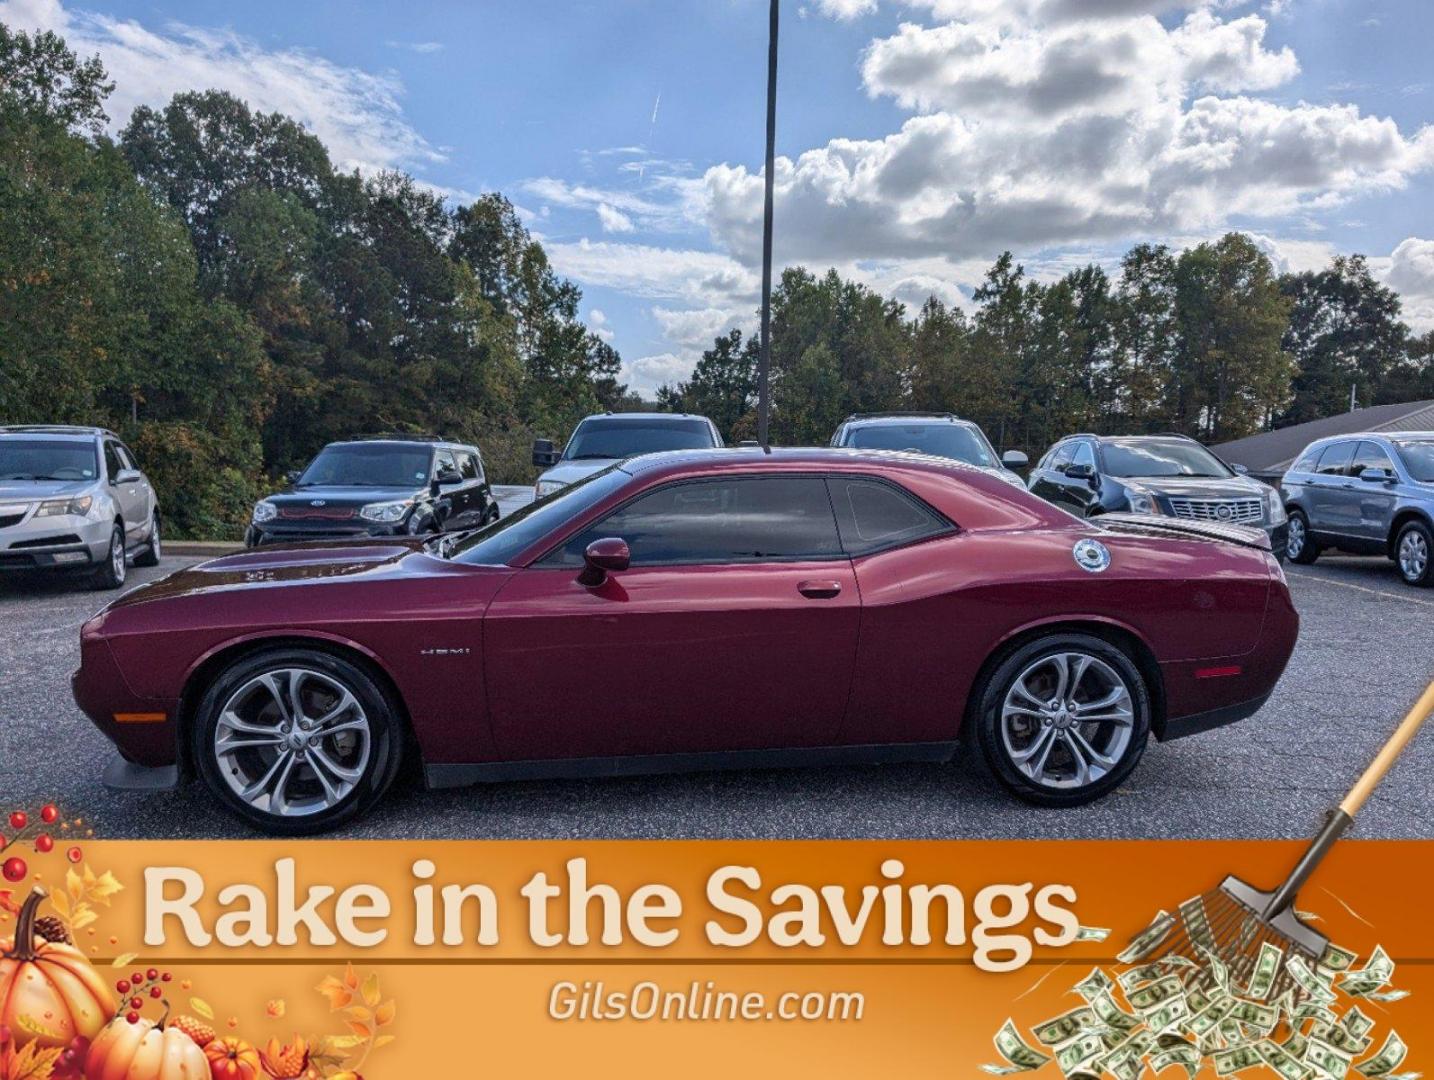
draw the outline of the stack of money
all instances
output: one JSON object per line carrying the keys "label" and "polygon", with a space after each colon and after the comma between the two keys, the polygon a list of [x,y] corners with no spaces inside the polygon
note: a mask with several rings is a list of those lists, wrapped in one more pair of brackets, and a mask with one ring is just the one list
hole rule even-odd
{"label": "stack of money", "polygon": [[[1200,897],[1181,905],[1179,917],[1163,911],[1117,957],[1123,969],[1112,974],[1098,967],[1071,988],[1084,1004],[1036,1025],[1028,1042],[1009,1018],[993,1038],[1004,1063],[982,1065],[984,1072],[1001,1077],[1039,1069],[1053,1061],[1068,1080],[1138,1080],[1147,1067],[1157,1073],[1178,1064],[1192,1077],[1207,1064],[1222,1078],[1265,1066],[1287,1080],[1387,1080],[1420,1080],[1420,1074],[1395,1072],[1407,1057],[1407,1046],[1391,1029],[1375,1052],[1374,1022],[1359,1006],[1359,1001],[1387,1003],[1408,995],[1390,985],[1396,965],[1380,946],[1361,967],[1356,953],[1331,944],[1314,965],[1265,941],[1243,979],[1237,978],[1217,955],[1214,938],[1197,932],[1206,922]],[[1170,954],[1149,960],[1179,921],[1192,930],[1195,958]],[[1294,985],[1271,1001],[1282,969]],[[1102,940],[1107,932],[1082,927],[1081,940]]]}

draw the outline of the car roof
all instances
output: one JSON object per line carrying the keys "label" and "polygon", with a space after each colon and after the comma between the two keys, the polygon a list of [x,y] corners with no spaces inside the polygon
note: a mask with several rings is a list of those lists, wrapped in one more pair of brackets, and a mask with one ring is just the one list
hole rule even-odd
{"label": "car roof", "polygon": [[975,422],[949,414],[935,413],[913,413],[911,414],[888,414],[858,415],[850,417],[842,422],[843,427],[872,426],[910,426],[914,424],[937,423],[946,423],[976,428]]}
{"label": "car roof", "polygon": [[[1357,432],[1327,436],[1311,441],[1305,451],[1317,446],[1322,446],[1338,442],[1366,440],[1375,441],[1391,441],[1408,440],[1419,441],[1434,440],[1434,431],[1407,431],[1403,432]],[[1303,456],[1303,450],[1299,456]]]}
{"label": "car roof", "polygon": [[0,436],[39,435],[63,439],[90,440],[103,437],[119,438],[112,432],[104,428],[64,425],[0,425]]}
{"label": "car roof", "polygon": [[396,436],[394,437],[372,437],[336,440],[325,444],[325,449],[337,446],[355,446],[362,445],[371,446],[398,445],[446,449],[477,449],[471,445],[443,440],[436,440],[425,438],[407,438]]}
{"label": "car roof", "polygon": [[579,423],[586,423],[590,421],[650,420],[687,420],[711,424],[709,417],[698,414],[648,411],[649,412],[610,412],[591,414],[583,418]]}
{"label": "car roof", "polygon": [[714,471],[743,471],[747,472],[821,470],[858,471],[864,469],[893,469],[950,474],[954,472],[989,475],[991,471],[953,459],[903,451],[816,447],[774,448],[765,451],[759,447],[729,447],[665,451],[637,456],[624,461],[617,467],[634,476],[667,473]]}

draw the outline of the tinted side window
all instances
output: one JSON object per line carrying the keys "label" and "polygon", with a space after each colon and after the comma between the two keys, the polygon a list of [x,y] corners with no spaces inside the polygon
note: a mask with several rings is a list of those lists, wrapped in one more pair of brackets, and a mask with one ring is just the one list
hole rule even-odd
{"label": "tinted side window", "polygon": [[1066,443],[1058,446],[1053,453],[1046,467],[1052,470],[1059,470],[1071,463],[1075,450],[1075,443]]}
{"label": "tinted side window", "polygon": [[111,482],[115,479],[124,466],[119,454],[118,448],[115,443],[107,441],[104,445],[104,455],[107,477]]}
{"label": "tinted side window", "polygon": [[1326,448],[1320,458],[1317,471],[1321,476],[1343,476],[1349,474],[1349,467],[1352,460],[1354,447],[1352,443],[1345,442],[1332,445]]}
{"label": "tinted side window", "polygon": [[447,471],[458,472],[458,466],[453,453],[447,450],[439,450],[435,456],[434,476],[439,475]]}
{"label": "tinted side window", "polygon": [[1320,450],[1308,451],[1292,466],[1290,471],[1295,472],[1314,472],[1321,454]]}
{"label": "tinted side window", "polygon": [[843,553],[825,484],[815,477],[735,477],[724,479],[671,483],[636,499],[569,540],[542,561],[543,565],[581,566],[586,547],[598,538],[619,537],[629,543],[632,565],[713,564],[841,558]]}
{"label": "tinted side window", "polygon": [[1377,444],[1365,441],[1359,443],[1352,464],[1351,474],[1358,477],[1366,468],[1381,468],[1394,473],[1393,463],[1384,449]]}
{"label": "tinted side window", "polygon": [[1090,444],[1085,442],[1079,442],[1076,447],[1070,464],[1087,465],[1094,469],[1095,467],[1095,461],[1094,452]]}
{"label": "tinted side window", "polygon": [[843,543],[848,553],[854,556],[908,544],[950,530],[950,525],[913,497],[891,484],[874,480],[833,478],[829,483]]}
{"label": "tinted side window", "polygon": [[461,474],[464,480],[475,480],[479,478],[479,472],[476,458],[472,453],[460,452],[458,457]]}

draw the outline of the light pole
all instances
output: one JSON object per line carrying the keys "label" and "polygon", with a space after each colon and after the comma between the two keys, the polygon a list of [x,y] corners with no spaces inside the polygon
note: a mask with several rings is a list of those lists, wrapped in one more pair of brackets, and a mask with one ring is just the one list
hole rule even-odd
{"label": "light pole", "polygon": [[762,273],[762,295],[759,364],[758,442],[764,449],[769,449],[770,388],[769,383],[773,216],[776,105],[776,86],[778,51],[779,0],[770,0],[766,127],[766,141]]}

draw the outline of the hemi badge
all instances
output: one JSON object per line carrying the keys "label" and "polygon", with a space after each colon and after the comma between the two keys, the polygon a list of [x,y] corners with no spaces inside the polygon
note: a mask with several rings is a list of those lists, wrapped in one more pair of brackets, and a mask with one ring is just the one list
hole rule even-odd
{"label": "hemi badge", "polygon": [[167,720],[167,714],[163,712],[138,712],[134,713],[113,713],[114,722],[121,724],[139,724],[162,723]]}
{"label": "hemi badge", "polygon": [[1237,676],[1242,673],[1242,668],[1237,665],[1234,666],[1225,666],[1197,669],[1194,674],[1197,679]]}

